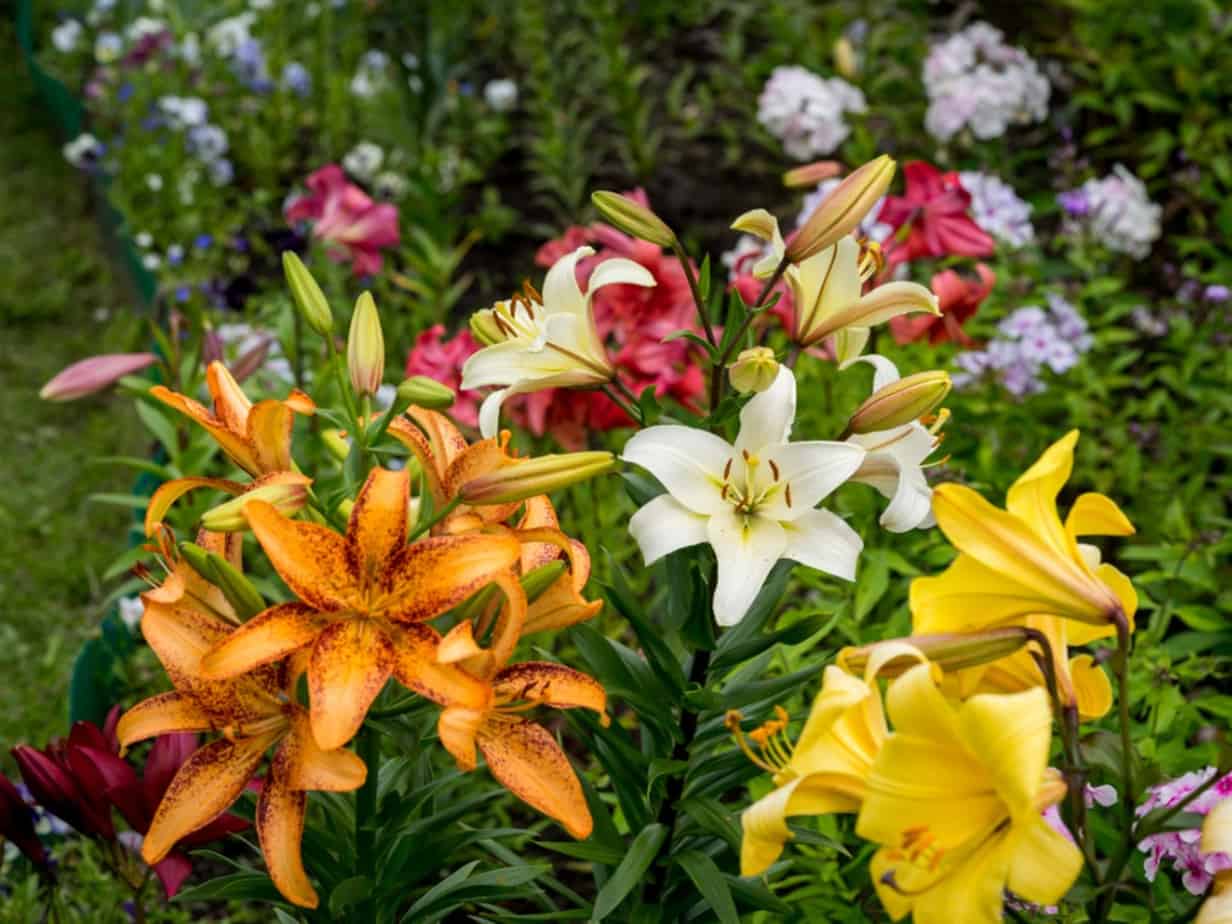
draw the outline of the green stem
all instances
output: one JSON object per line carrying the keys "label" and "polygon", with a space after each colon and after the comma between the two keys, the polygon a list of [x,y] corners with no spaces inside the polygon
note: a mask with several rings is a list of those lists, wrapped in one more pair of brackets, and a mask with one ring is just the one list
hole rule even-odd
{"label": "green stem", "polygon": [[461,503],[460,495],[453,498],[437,513],[426,523],[419,524],[410,536],[408,541],[412,542],[419,537],[427,533],[440,522],[456,509]]}
{"label": "green stem", "polygon": [[764,285],[753,305],[746,315],[736,334],[730,339],[711,369],[709,411],[712,416],[721,399],[725,380],[725,368],[733,352],[742,341],[758,313],[758,309],[767,301],[774,287],[782,277],[790,264],[785,255]]}
{"label": "green stem", "polygon": [[[631,401],[627,400],[613,390],[611,385],[606,384],[601,387],[602,392],[614,403],[622,409],[629,417],[640,425],[644,425],[644,418],[635,398]],[[625,385],[614,378],[613,383],[624,393],[631,396],[632,394]]]}
{"label": "green stem", "polygon": [[711,346],[715,346],[716,342],[708,306],[702,297],[697,279],[688,256],[678,240],[673,240],[672,249],[680,263],[689,285],[707,340]]}
{"label": "green stem", "polygon": [[[375,834],[372,824],[377,808],[380,762],[380,740],[378,732],[369,726],[359,732],[358,752],[367,769],[366,780],[357,793],[356,806],[356,828],[355,832],[357,865],[356,873],[376,881],[374,848]],[[374,920],[373,908],[363,920]]]}

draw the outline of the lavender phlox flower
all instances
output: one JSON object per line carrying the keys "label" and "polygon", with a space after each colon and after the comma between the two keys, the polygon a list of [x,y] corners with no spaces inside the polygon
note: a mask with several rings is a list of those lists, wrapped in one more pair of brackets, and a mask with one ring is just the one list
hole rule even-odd
{"label": "lavender phlox flower", "polygon": [[1058,375],[1072,369],[1093,344],[1086,321],[1072,304],[1057,295],[1048,295],[1048,308],[1040,306],[1024,306],[999,322],[996,336],[980,350],[960,353],[955,360],[960,371],[952,377],[955,387],[966,387],[985,379],[997,380],[1012,396],[1022,397],[1046,390],[1041,375],[1046,369]]}
{"label": "lavender phlox flower", "polygon": [[1019,197],[1011,187],[995,175],[976,171],[964,171],[959,174],[963,188],[971,195],[971,214],[976,223],[986,232],[1001,242],[1013,247],[1020,247],[1033,241],[1034,231],[1030,218],[1032,206]]}
{"label": "lavender phlox flower", "polygon": [[852,131],[844,118],[848,113],[863,114],[867,108],[863,92],[840,78],[824,79],[800,66],[784,66],[775,69],[761,92],[758,102],[758,121],[772,134],[782,142],[787,153],[800,161],[834,152]]}
{"label": "lavender phlox flower", "polygon": [[[1145,853],[1144,868],[1148,880],[1153,882],[1165,861],[1170,862],[1173,870],[1181,873],[1182,886],[1193,895],[1205,894],[1216,874],[1232,868],[1232,856],[1222,853],[1203,854],[1200,847],[1201,831],[1200,827],[1150,835],[1139,842],[1138,848]],[[1135,810],[1136,816],[1141,817],[1156,809],[1173,807],[1188,797],[1198,788],[1212,779],[1216,773],[1215,767],[1206,767],[1150,788],[1144,801]],[[1232,774],[1227,774],[1183,809],[1186,813],[1204,816],[1216,805],[1232,796]]]}
{"label": "lavender phlox flower", "polygon": [[[1151,200],[1142,181],[1119,163],[1112,173],[1102,178],[1087,180],[1079,189],[1060,194],[1058,198],[1071,216],[1080,220],[1079,227],[1110,250],[1140,259],[1145,258],[1161,232],[1162,207]],[[1079,193],[1085,203],[1085,210],[1071,211],[1067,198]]]}
{"label": "lavender phlox flower", "polygon": [[284,67],[281,78],[281,83],[284,88],[297,95],[303,97],[310,95],[312,87],[311,73],[301,64],[297,62],[288,62]]}

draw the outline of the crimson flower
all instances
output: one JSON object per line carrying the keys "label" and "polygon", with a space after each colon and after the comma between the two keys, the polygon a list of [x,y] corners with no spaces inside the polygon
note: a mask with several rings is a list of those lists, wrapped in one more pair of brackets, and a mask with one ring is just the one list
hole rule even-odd
{"label": "crimson flower", "polygon": [[[886,196],[878,218],[897,230],[885,250],[887,270],[899,264],[923,257],[940,257],[954,255],[978,257],[992,256],[994,249],[993,239],[977,225],[970,214],[971,196],[963,187],[957,172],[943,173],[930,164],[920,161],[912,161],[903,166],[906,188],[903,196]],[[903,238],[903,227],[909,230]]]}
{"label": "crimson flower", "polygon": [[478,428],[478,408],[481,396],[477,391],[460,391],[461,369],[467,358],[479,349],[479,344],[468,330],[462,330],[450,339],[444,339],[445,325],[437,324],[420,333],[407,358],[405,374],[408,378],[415,375],[424,375],[453,389],[457,396],[449,412],[457,421]]}
{"label": "crimson flower", "polygon": [[32,810],[12,783],[6,776],[0,775],[0,838],[7,838],[38,867],[45,870],[48,868],[48,859],[45,849],[35,833]]}
{"label": "crimson flower", "polygon": [[976,314],[981,304],[991,292],[996,280],[994,272],[985,264],[979,262],[975,268],[980,280],[966,278],[951,268],[933,275],[929,286],[938,298],[941,316],[923,315],[901,316],[890,320],[890,327],[895,341],[901,345],[927,337],[930,343],[936,344],[948,341],[958,342],[965,347],[973,346],[974,342],[961,327]]}
{"label": "crimson flower", "polygon": [[329,255],[337,262],[351,260],[354,275],[359,276],[378,273],[382,265],[381,249],[399,244],[398,209],[390,203],[376,203],[359,187],[348,181],[341,167],[336,164],[328,164],[313,173],[305,180],[310,192],[291,201],[284,210],[287,222],[310,221],[313,235],[331,245]]}

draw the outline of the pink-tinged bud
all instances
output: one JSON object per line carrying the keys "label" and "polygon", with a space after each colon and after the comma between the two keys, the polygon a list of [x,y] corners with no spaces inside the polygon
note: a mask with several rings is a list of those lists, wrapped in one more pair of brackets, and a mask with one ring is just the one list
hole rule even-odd
{"label": "pink-tinged bud", "polygon": [[860,405],[850,419],[847,428],[847,434],[865,434],[892,429],[916,420],[937,408],[949,393],[952,385],[950,377],[945,371],[935,370],[918,373],[888,384],[874,393]]}
{"label": "pink-tinged bud", "polygon": [[260,342],[240,356],[230,370],[237,383],[242,383],[262,367],[269,353],[272,339],[267,336],[262,338]]}
{"label": "pink-tinged bud", "polygon": [[779,371],[779,364],[773,350],[767,347],[754,347],[741,352],[734,363],[730,364],[728,368],[730,381],[734,390],[741,394],[759,393],[766,390],[775,380]]}
{"label": "pink-tinged bud", "polygon": [[787,249],[787,256],[791,263],[799,263],[830,246],[853,231],[877,201],[885,194],[896,170],[896,162],[887,155],[881,156],[863,165],[848,176],[823,200],[792,240]]}
{"label": "pink-tinged bud", "polygon": [[790,188],[801,188],[814,187],[828,179],[838,176],[843,172],[843,166],[838,161],[830,160],[824,160],[811,163],[786,171],[783,175],[784,185]]}
{"label": "pink-tinged bud", "polygon": [[257,499],[271,504],[283,516],[290,517],[304,508],[308,501],[308,487],[312,480],[296,473],[280,472],[266,477],[264,483],[206,512],[201,521],[202,528],[214,532],[245,532],[249,526],[244,510],[246,505]]}
{"label": "pink-tinged bud", "polygon": [[221,362],[224,358],[224,342],[216,330],[209,330],[204,334],[202,348],[202,363],[207,367],[215,361]]}
{"label": "pink-tinged bud", "polygon": [[664,248],[671,248],[677,239],[673,231],[656,215],[648,208],[628,197],[611,191],[597,191],[591,194],[592,202],[605,221],[629,235]]}
{"label": "pink-tinged bud", "polygon": [[127,353],[123,354],[106,354],[87,358],[71,365],[59,373],[42,388],[39,394],[42,399],[52,401],[71,401],[100,391],[112,385],[122,377],[142,370],[158,362],[158,357],[152,353]]}
{"label": "pink-tinged bud", "polygon": [[566,487],[613,470],[615,466],[615,459],[612,453],[605,451],[591,451],[541,456],[534,458],[513,460],[494,471],[475,477],[461,486],[459,493],[462,501],[468,505],[477,506],[511,503]]}
{"label": "pink-tinged bud", "polygon": [[947,673],[986,664],[1015,653],[1030,641],[1035,633],[1025,627],[1005,627],[965,633],[950,633],[912,636],[900,639],[893,639],[862,646],[842,648],[837,657],[838,666],[856,676],[862,675],[871,659],[878,661],[878,676],[893,678],[918,664],[920,654]]}
{"label": "pink-tinged bud", "polygon": [[351,383],[356,394],[362,396],[374,396],[383,382],[385,354],[383,335],[378,311],[371,293],[364,291],[357,300],[349,331],[347,347],[348,370]]}

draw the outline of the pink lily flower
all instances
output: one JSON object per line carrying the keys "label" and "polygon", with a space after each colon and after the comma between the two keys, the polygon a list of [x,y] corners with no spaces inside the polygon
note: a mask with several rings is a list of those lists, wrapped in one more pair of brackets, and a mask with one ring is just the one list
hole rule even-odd
{"label": "pink lily flower", "polygon": [[349,181],[338,164],[328,164],[307,177],[308,194],[296,198],[287,205],[284,215],[289,222],[308,221],[312,223],[313,236],[330,244],[330,257],[338,262],[350,259],[354,276],[375,274],[380,271],[382,264],[381,250],[399,244],[398,209],[390,203],[376,203],[359,187]]}

